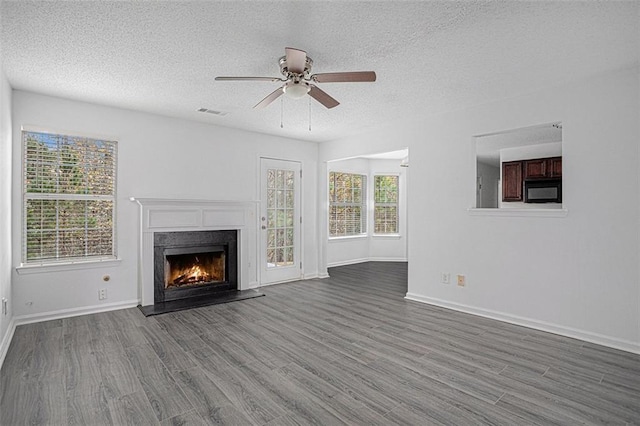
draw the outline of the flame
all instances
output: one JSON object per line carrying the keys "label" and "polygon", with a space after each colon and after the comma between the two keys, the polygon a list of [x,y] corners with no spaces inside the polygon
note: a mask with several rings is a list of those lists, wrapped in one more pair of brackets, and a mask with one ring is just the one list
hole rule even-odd
{"label": "flame", "polygon": [[200,265],[194,265],[182,274],[180,274],[184,276],[183,280],[187,282],[194,282],[207,281],[211,280],[211,276],[200,267]]}
{"label": "flame", "polygon": [[198,256],[195,256],[187,262],[176,262],[175,269],[172,267],[164,288],[197,285],[201,283],[216,282],[224,282],[224,256],[212,259],[205,258],[202,262]]}

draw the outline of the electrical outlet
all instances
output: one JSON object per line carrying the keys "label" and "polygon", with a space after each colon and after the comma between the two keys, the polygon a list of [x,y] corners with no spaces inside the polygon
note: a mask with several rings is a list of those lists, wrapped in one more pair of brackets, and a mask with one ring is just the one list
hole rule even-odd
{"label": "electrical outlet", "polygon": [[450,274],[448,273],[444,273],[444,271],[441,275],[441,283],[445,284],[449,284],[450,282]]}
{"label": "electrical outlet", "polygon": [[107,299],[107,289],[100,289],[98,293],[99,300],[103,300]]}
{"label": "electrical outlet", "polygon": [[466,285],[466,280],[465,275],[457,275],[457,285],[463,287]]}
{"label": "electrical outlet", "polygon": [[8,309],[8,302],[7,298],[2,298],[1,303],[2,301],[2,313],[3,315],[7,315]]}

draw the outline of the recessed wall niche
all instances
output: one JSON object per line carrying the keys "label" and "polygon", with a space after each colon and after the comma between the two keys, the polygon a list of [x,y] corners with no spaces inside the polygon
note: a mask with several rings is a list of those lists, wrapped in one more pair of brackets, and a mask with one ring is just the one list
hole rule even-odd
{"label": "recessed wall niche", "polygon": [[562,123],[556,122],[478,136],[474,137],[476,149],[476,208],[503,209],[562,209]]}

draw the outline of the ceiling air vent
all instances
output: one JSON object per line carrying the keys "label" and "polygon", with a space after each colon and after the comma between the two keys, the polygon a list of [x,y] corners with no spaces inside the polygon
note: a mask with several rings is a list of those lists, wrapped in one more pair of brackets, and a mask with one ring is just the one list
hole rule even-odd
{"label": "ceiling air vent", "polygon": [[229,113],[226,112],[218,111],[205,108],[200,108],[196,111],[200,112],[207,113],[219,116],[225,116]]}

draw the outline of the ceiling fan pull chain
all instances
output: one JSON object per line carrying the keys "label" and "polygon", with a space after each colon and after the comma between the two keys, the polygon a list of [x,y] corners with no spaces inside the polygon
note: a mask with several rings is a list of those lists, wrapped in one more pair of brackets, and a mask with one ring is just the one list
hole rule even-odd
{"label": "ceiling fan pull chain", "polygon": [[284,99],[285,98],[281,97],[281,120],[280,127],[283,128],[283,107]]}
{"label": "ceiling fan pull chain", "polygon": [[311,131],[311,99],[309,96],[308,102],[309,110],[308,125],[308,130]]}

